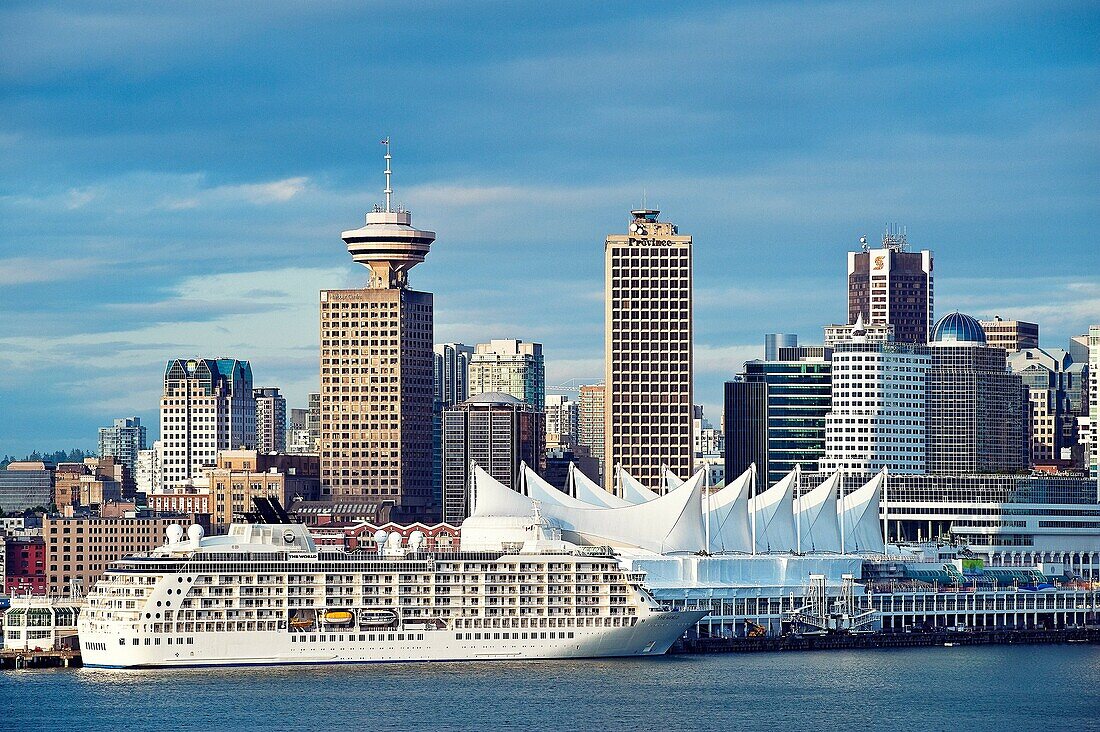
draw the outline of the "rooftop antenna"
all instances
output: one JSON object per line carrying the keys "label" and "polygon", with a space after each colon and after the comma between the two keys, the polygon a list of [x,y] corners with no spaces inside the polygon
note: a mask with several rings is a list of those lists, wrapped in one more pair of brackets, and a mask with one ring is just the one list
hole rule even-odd
{"label": "rooftop antenna", "polygon": [[385,210],[388,214],[392,211],[391,206],[392,191],[391,184],[391,177],[392,171],[390,165],[392,157],[390,153],[390,139],[388,136],[380,141],[386,148],[386,152],[384,158],[386,162],[386,168],[384,172],[386,179],[386,186],[384,191],[385,195]]}

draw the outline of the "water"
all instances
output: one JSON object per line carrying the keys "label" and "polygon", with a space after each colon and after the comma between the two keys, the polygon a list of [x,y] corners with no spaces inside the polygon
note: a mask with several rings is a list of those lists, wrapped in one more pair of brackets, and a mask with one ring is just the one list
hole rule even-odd
{"label": "water", "polygon": [[129,672],[92,670],[0,672],[0,731],[229,730],[361,731],[388,730],[663,730],[874,731],[1100,730],[1100,648],[1088,646],[1005,646],[697,656],[562,662],[395,664],[298,668],[216,669]]}

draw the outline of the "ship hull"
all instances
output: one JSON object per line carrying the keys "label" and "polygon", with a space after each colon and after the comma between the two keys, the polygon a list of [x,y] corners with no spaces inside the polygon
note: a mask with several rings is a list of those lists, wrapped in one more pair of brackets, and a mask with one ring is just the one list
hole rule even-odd
{"label": "ship hull", "polygon": [[328,630],[311,632],[265,631],[226,633],[196,633],[185,636],[164,637],[147,637],[129,633],[81,632],[82,659],[86,668],[119,669],[342,664],[451,661],[510,661],[645,656],[662,655],[689,628],[700,620],[706,612],[653,612],[630,627],[519,630],[515,629],[468,631],[441,629],[414,629],[375,631]]}

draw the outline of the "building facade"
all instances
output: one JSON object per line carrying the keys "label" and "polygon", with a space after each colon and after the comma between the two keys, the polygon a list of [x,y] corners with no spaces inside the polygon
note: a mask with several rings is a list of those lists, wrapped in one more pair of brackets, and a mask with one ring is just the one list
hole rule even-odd
{"label": "building facade", "polygon": [[367,286],[361,289],[320,291],[320,332],[321,345],[320,440],[322,497],[393,500],[405,517],[415,519],[433,516],[432,469],[433,344],[433,294],[409,289],[408,271],[426,258],[436,234],[413,228],[410,211],[393,207],[387,171],[386,203],[367,213],[365,226],[341,234],[353,259],[371,270]]}
{"label": "building facade", "polygon": [[645,208],[632,211],[627,235],[610,234],[605,241],[605,421],[604,484],[610,484],[617,464],[652,490],[664,492],[663,471],[666,467],[681,476],[692,472],[693,364],[692,275],[692,236],[681,234],[673,223],[659,221],[659,211]]}
{"label": "building facade", "polygon": [[604,455],[605,443],[605,384],[579,386],[578,409],[578,444],[587,449],[589,455],[597,461],[600,483],[605,473]]}
{"label": "building facade", "polygon": [[1088,332],[1089,363],[1088,376],[1088,394],[1087,401],[1089,405],[1089,430],[1092,437],[1089,452],[1085,459],[1091,476],[1097,480],[1100,487],[1100,426],[1100,325],[1090,325]]}
{"label": "building facade", "polygon": [[[216,467],[207,473],[207,483],[209,487],[211,523],[216,526],[225,526],[244,519],[245,514],[254,512],[252,497],[275,497],[285,509],[297,501],[316,501],[320,493],[320,469],[319,457],[315,455],[266,454],[253,450],[232,450],[219,453]],[[185,510],[186,500],[177,510]]]}
{"label": "building facade", "polygon": [[228,358],[171,359],[166,366],[160,412],[161,429],[160,433],[162,484],[168,486],[183,483],[202,474],[207,466],[213,465],[218,451],[235,447],[254,447],[256,439],[256,406],[253,394],[252,372],[249,362]]}
{"label": "building facade", "polygon": [[798,338],[797,334],[778,333],[766,333],[765,338],[764,361],[774,361],[779,360],[779,349],[783,347],[798,347]]}
{"label": "building facade", "polygon": [[824,471],[876,472],[885,468],[892,473],[924,473],[926,465],[926,378],[932,362],[928,346],[903,343],[877,343],[863,341],[857,334],[851,342],[835,343],[832,362],[832,394],[830,410],[826,418],[824,455],[818,466]]}
{"label": "building facade", "polygon": [[1029,458],[1031,466],[1044,465],[1073,464],[1074,449],[1077,445],[1077,424],[1082,388],[1083,364],[1074,364],[1070,352],[1060,349],[1027,348],[1008,354],[1008,364],[1011,371],[1020,377],[1029,395]]}
{"label": "building facade", "polygon": [[471,495],[471,464],[476,464],[497,480],[515,490],[520,490],[520,464],[525,463],[540,473],[545,465],[545,449],[542,439],[545,429],[543,413],[512,395],[492,392],[473,396],[466,401],[443,411],[443,520],[457,526],[469,515],[476,497]]}
{"label": "building facade", "polygon": [[974,318],[957,312],[943,316],[934,327],[929,345],[931,362],[926,378],[926,439],[927,471],[932,474],[972,474],[1022,471],[1027,468],[1027,394],[1020,377],[1008,370],[1004,349],[987,346],[982,326]]}
{"label": "building facade", "polygon": [[4,544],[4,571],[3,592],[10,597],[23,594],[44,595],[47,591],[45,544],[43,538],[38,536],[0,538],[0,543]]}
{"label": "building facade", "polygon": [[547,449],[570,449],[578,444],[580,415],[580,407],[579,402],[564,395],[547,395],[545,412],[546,428],[545,445]]}
{"label": "building facade", "polygon": [[985,334],[986,342],[989,346],[1001,348],[1010,353],[1027,349],[1034,349],[1039,348],[1039,324],[1016,320],[1004,320],[999,316],[995,316],[993,320],[983,320],[979,322]]}
{"label": "building facade", "polygon": [[474,347],[459,343],[446,343],[444,344],[435,344],[433,350],[434,374],[433,379],[435,394],[435,400],[445,408],[466,400],[470,394],[469,389],[469,366],[474,353]]}
{"label": "building facade", "polygon": [[8,514],[19,513],[35,507],[48,507],[52,501],[53,491],[54,468],[52,464],[39,461],[17,461],[9,464],[4,470],[0,470],[0,509]]}
{"label": "building facade", "polygon": [[161,488],[163,475],[160,463],[160,441],[156,440],[152,448],[139,451],[135,465],[134,478],[136,492],[147,495]]}
{"label": "building facade", "polygon": [[848,323],[855,323],[861,315],[864,325],[892,325],[894,329],[894,341],[922,345],[926,343],[933,323],[933,255],[931,251],[910,252],[905,232],[892,229],[883,234],[881,249],[869,249],[865,243],[863,251],[848,253]]}
{"label": "building facade", "polygon": [[742,379],[726,382],[724,386],[724,405],[723,428],[725,435],[724,473],[732,478],[740,475],[752,465],[756,465],[758,476],[763,480],[768,473],[768,384],[764,381],[749,382]]}
{"label": "building facade", "polygon": [[256,414],[257,436],[254,448],[262,452],[286,452],[286,401],[277,387],[260,387],[253,390],[256,407]]}
{"label": "building facade", "polygon": [[477,344],[468,364],[468,397],[486,393],[503,393],[512,395],[539,410],[545,409],[545,371],[542,344],[513,339],[494,339],[487,343]]}
{"label": "building facade", "polygon": [[146,427],[141,425],[139,416],[115,419],[112,426],[99,428],[99,457],[112,457],[125,466],[133,476],[136,471],[137,460],[139,452],[146,449],[146,442],[147,432]]}

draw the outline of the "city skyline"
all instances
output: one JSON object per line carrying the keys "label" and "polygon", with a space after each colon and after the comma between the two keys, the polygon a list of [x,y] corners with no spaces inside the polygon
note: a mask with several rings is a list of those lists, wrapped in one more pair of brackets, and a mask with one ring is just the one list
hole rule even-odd
{"label": "city skyline", "polygon": [[[995,4],[1006,13],[931,6],[890,11],[890,23],[907,34],[881,33],[882,18],[867,10],[850,19],[839,4],[797,9],[697,7],[662,19],[667,34],[683,42],[672,55],[640,53],[614,29],[647,28],[652,8],[613,6],[586,13],[562,12],[537,32],[538,10],[518,22],[536,41],[517,51],[509,24],[489,23],[505,54],[475,42],[455,43],[445,10],[418,20],[396,7],[371,32],[418,35],[427,28],[451,38],[437,69],[451,75],[480,69],[483,86],[440,98],[447,128],[378,92],[393,84],[414,100],[432,99],[438,88],[423,79],[385,77],[390,61],[430,78],[434,63],[369,53],[326,95],[291,68],[303,60],[288,48],[304,28],[304,53],[332,71],[318,45],[337,18],[283,8],[246,30],[197,32],[192,19],[161,9],[140,22],[159,21],[181,44],[125,37],[128,18],[75,11],[55,17],[17,6],[0,12],[14,36],[0,53],[7,123],[0,130],[0,316],[0,453],[95,446],[96,428],[131,413],[154,427],[165,360],[186,355],[224,355],[252,362],[259,383],[277,385],[296,408],[317,388],[317,290],[363,286],[366,275],[347,261],[338,232],[382,196],[380,136],[393,135],[396,198],[439,235],[430,266],[417,273],[417,287],[437,294],[436,343],[516,338],[544,343],[548,386],[572,378],[596,380],[603,371],[603,237],[621,229],[644,193],[695,240],[695,392],[712,422],[721,415],[721,384],[762,353],[764,332],[798,332],[801,343],[821,343],[821,325],[845,320],[844,258],[864,234],[874,243],[887,221],[906,225],[913,248],[936,254],[936,311],[1038,322],[1043,346],[1061,347],[1100,315],[1100,253],[1088,236],[1100,217],[1100,205],[1088,194],[1096,156],[1095,96],[1080,95],[1096,78],[1095,18],[1083,4],[1046,15]],[[268,120],[238,111],[273,79],[290,89]],[[229,73],[261,36],[288,52],[257,76],[255,66]],[[151,84],[175,98],[198,94],[196,109],[181,114],[144,88]],[[556,112],[518,126],[504,112],[533,106]],[[809,44],[788,44],[785,35],[812,26],[818,34]],[[971,50],[972,37],[997,25],[997,42]],[[715,37],[739,49],[703,56],[693,44],[713,50]],[[765,26],[772,41],[754,39],[752,28]],[[570,56],[553,51],[559,40],[569,40]],[[84,110],[75,123],[62,106]],[[345,114],[349,99],[364,113]],[[668,99],[639,93],[655,87]]]}

